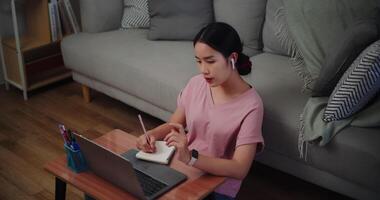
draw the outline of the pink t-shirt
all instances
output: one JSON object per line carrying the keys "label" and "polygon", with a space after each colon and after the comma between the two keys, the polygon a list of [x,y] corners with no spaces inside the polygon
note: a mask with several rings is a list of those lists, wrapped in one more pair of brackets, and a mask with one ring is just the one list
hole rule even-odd
{"label": "pink t-shirt", "polygon": [[[187,134],[189,149],[195,149],[201,154],[209,156],[227,159],[232,159],[236,147],[241,145],[259,143],[257,152],[262,151],[264,144],[262,133],[263,105],[260,97],[253,87],[239,96],[223,104],[214,105],[211,94],[210,88],[208,84],[205,80],[202,75],[197,75],[190,80],[178,97],[177,102],[177,106],[185,109],[186,121],[186,125],[188,130]],[[227,178],[225,182],[216,189],[215,192],[235,197],[240,188],[242,181],[234,178]]]}

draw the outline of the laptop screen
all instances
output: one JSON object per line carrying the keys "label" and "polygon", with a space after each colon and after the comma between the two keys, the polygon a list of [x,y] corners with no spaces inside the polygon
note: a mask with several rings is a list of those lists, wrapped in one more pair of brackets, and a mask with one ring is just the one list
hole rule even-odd
{"label": "laptop screen", "polygon": [[76,134],[75,133],[75,137],[86,160],[88,167],[94,174],[125,190],[142,199],[145,198],[143,191],[137,178],[134,170],[130,162],[124,158],[117,154],[107,149],[80,135]]}

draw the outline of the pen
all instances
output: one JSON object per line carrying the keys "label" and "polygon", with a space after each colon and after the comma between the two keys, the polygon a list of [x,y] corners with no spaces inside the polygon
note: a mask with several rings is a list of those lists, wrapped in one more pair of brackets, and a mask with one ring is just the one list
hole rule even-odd
{"label": "pen", "polygon": [[142,118],[140,114],[138,114],[138,117],[141,125],[143,129],[146,140],[148,144],[150,144],[150,140],[145,128]]}
{"label": "pen", "polygon": [[74,147],[74,145],[73,145],[75,141],[74,142],[74,138],[71,130],[69,129],[67,129],[66,134],[67,132],[67,136],[69,140],[70,147],[75,150]]}
{"label": "pen", "polygon": [[75,138],[73,134],[71,134],[72,138],[71,137],[71,141],[73,149],[73,150],[78,151],[76,150],[80,150],[79,144],[77,143]]}
{"label": "pen", "polygon": [[59,126],[60,134],[62,135],[64,142],[64,143],[68,145],[69,143],[69,138],[68,140],[65,126],[60,124]]}

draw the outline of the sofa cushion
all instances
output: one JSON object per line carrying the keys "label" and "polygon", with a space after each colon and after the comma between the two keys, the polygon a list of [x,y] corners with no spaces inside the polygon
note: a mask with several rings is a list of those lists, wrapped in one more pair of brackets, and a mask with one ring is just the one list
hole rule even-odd
{"label": "sofa cushion", "polygon": [[215,20],[219,22],[223,22],[227,23],[236,29],[240,36],[243,43],[243,51],[247,56],[252,56],[258,53],[262,50],[262,41],[261,36],[262,30],[265,14],[266,0],[214,0]]}
{"label": "sofa cushion", "polygon": [[287,0],[283,2],[287,12],[287,22],[289,26],[289,29],[304,60],[306,69],[311,77],[310,83],[306,83],[308,89],[312,88],[315,83],[315,81],[318,77],[326,56],[329,45],[340,38],[344,33],[347,26],[355,23],[356,21],[370,19],[379,20],[377,17],[380,6],[377,0],[366,0],[358,1],[346,0],[342,1],[328,0],[311,1],[307,0]]}
{"label": "sofa cushion", "polygon": [[373,42],[377,40],[380,36],[379,31],[374,21],[360,21],[347,29],[346,33],[337,41],[331,44],[331,46],[326,57],[325,63],[322,67],[320,74],[313,88],[312,96],[316,96],[331,96],[330,95],[339,81],[341,77],[351,64],[362,51]]}
{"label": "sofa cushion", "polygon": [[150,27],[148,35],[148,39],[153,40],[192,40],[199,31],[206,25],[214,20],[214,14],[212,0],[194,0],[190,1],[186,0],[149,0],[148,4],[150,16]]}
{"label": "sofa cushion", "polygon": [[267,145],[266,148],[286,156],[296,159],[299,157],[297,146],[298,136],[299,115],[301,114],[308,98],[307,95],[300,93],[299,89],[302,85],[302,82],[293,71],[288,57],[267,53],[263,53],[250,58],[253,64],[251,74],[244,76],[244,79],[253,84],[262,98],[264,105],[264,113],[263,136]]}
{"label": "sofa cushion", "polygon": [[380,188],[378,187],[380,184],[380,153],[380,147],[379,143],[380,139],[379,128],[365,128],[351,127],[343,130],[333,138],[330,143],[323,147],[321,147],[314,145],[309,145],[308,149],[309,149],[307,161],[309,164],[317,168],[331,173],[346,180],[351,181],[361,186],[370,188],[380,194]]}
{"label": "sofa cushion", "polygon": [[380,39],[366,48],[355,60],[350,67],[341,78],[335,89],[330,97],[324,113],[323,120],[327,122],[337,120],[348,118],[356,113],[366,106],[370,100],[376,96],[380,90]]}
{"label": "sofa cushion", "polygon": [[266,52],[278,54],[283,55],[289,55],[284,47],[282,47],[280,42],[277,36],[276,37],[276,32],[278,32],[279,28],[276,24],[277,24],[275,19],[276,15],[281,7],[284,7],[283,0],[268,0],[267,3],[266,7],[265,20],[263,27],[263,31],[262,35],[263,41],[263,50]]}
{"label": "sofa cushion", "polygon": [[[81,20],[82,28],[83,32],[88,32],[93,33],[106,31],[113,30],[120,28],[120,22],[122,18],[123,12],[123,1],[119,0],[110,0],[106,1],[102,0],[79,0],[80,8]],[[76,0],[72,2],[77,2]]]}
{"label": "sofa cushion", "polygon": [[122,29],[133,28],[149,28],[149,24],[150,18],[148,8],[148,0],[124,0],[124,8],[123,17],[121,23],[121,27]]}
{"label": "sofa cushion", "polygon": [[190,78],[198,73],[194,57],[194,53],[192,43],[183,41],[151,41],[146,39],[147,29],[129,29],[93,34],[82,33],[65,37],[62,43],[62,51],[66,66],[79,73],[87,76],[119,89],[155,105],[165,110],[172,112],[175,110],[177,96],[179,92],[186,84]]}

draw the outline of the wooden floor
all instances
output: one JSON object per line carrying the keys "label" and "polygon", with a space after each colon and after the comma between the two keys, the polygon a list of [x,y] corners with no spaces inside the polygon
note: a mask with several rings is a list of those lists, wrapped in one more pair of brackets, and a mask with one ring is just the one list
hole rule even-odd
{"label": "wooden floor", "polygon": [[[0,196],[0,200],[33,199],[54,199],[54,177],[42,169],[45,162],[64,154],[63,145],[57,126],[61,122],[68,127],[79,132],[91,129],[104,133],[116,128],[138,135],[142,132],[136,117],[139,111],[111,98],[99,93],[93,92],[93,101],[88,104],[84,103],[81,96],[81,88],[79,84],[69,80],[34,92],[27,101],[23,101],[22,94],[19,90],[12,88],[8,91],[4,90],[4,85],[0,85]],[[238,199],[329,199],[349,199],[345,197],[324,189],[258,163],[254,163],[254,166],[242,186]],[[83,193],[68,185],[67,200],[83,199]],[[163,122],[143,113],[147,128],[152,128]],[[91,139],[100,135],[89,135]]]}

